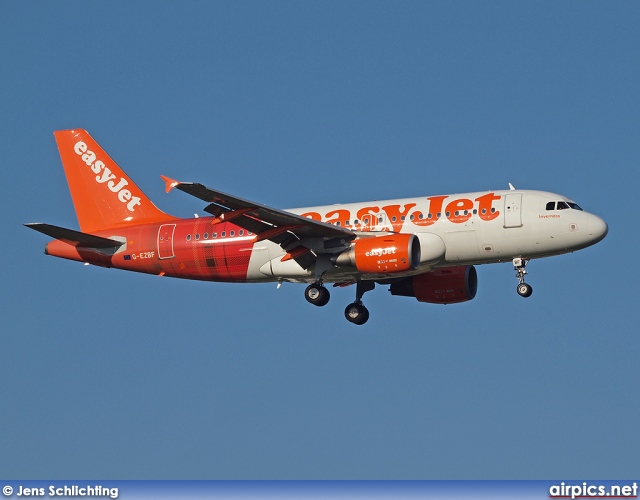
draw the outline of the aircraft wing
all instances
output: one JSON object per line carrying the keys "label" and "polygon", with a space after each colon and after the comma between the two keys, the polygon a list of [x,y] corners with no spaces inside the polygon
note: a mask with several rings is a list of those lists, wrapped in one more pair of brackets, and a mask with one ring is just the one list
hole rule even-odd
{"label": "aircraft wing", "polygon": [[[326,241],[337,240],[343,243],[356,238],[356,234],[349,229],[329,224],[244,199],[215,190],[198,183],[182,183],[161,175],[166,184],[166,191],[176,188],[209,203],[204,210],[216,217],[219,222],[231,222],[256,234],[259,241],[266,239],[279,244],[287,253],[286,259],[295,259],[302,267],[307,268],[315,262],[317,247],[312,250],[304,245],[303,239],[308,238],[321,239]],[[330,243],[324,243],[327,248],[333,247]]]}

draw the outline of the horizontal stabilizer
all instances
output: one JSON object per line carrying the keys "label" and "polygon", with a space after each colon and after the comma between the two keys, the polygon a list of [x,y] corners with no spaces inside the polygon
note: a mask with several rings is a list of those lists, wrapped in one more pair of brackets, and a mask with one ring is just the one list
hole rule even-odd
{"label": "horizontal stabilizer", "polygon": [[52,225],[41,223],[27,223],[25,226],[62,241],[76,247],[89,248],[106,249],[111,248],[116,249],[123,245],[123,242],[118,241],[89,234]]}

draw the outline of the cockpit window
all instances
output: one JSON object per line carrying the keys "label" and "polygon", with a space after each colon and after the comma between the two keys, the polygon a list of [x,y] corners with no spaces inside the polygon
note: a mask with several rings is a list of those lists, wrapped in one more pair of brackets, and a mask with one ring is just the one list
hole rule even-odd
{"label": "cockpit window", "polygon": [[558,201],[556,207],[556,202],[551,201],[546,204],[546,211],[570,209],[569,208],[582,211],[582,208],[577,205],[576,203],[572,202]]}

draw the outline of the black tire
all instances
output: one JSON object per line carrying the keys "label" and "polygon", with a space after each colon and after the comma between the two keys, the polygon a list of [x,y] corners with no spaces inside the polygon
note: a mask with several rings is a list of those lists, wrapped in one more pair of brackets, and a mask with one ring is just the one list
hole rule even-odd
{"label": "black tire", "polygon": [[362,325],[366,323],[369,318],[369,312],[367,308],[362,304],[352,303],[347,306],[345,310],[345,317],[348,321],[357,325]]}
{"label": "black tire", "polygon": [[361,325],[365,324],[368,320],[370,315],[368,310],[366,307],[362,306],[364,310],[364,316],[360,323],[357,324]]}
{"label": "black tire", "polygon": [[526,298],[527,297],[531,296],[533,290],[531,286],[525,283],[522,283],[517,286],[517,293],[521,296]]}
{"label": "black tire", "polygon": [[319,307],[326,305],[330,299],[330,293],[328,289],[321,285],[315,283],[308,286],[305,291],[305,299],[310,303]]}

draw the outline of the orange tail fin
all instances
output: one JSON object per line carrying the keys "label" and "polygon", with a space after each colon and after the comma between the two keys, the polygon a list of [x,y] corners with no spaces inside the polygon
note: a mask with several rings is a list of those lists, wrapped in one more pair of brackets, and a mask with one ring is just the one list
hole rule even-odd
{"label": "orange tail fin", "polygon": [[89,233],[117,226],[174,220],[175,218],[159,210],[140,189],[107,154],[85,130],[76,129],[54,132],[81,231]]}

